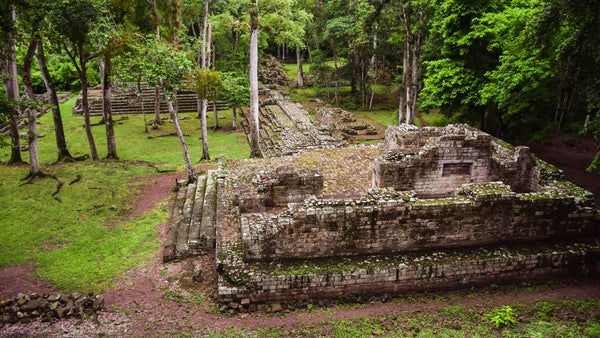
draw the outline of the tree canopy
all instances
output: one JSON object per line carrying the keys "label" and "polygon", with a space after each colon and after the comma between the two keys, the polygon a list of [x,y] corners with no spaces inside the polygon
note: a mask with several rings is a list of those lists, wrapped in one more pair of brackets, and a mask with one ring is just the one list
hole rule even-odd
{"label": "tree canopy", "polygon": [[[205,50],[211,53],[206,65],[222,76],[224,99],[237,107],[250,102],[244,91],[249,91],[250,45],[253,26],[257,31],[257,52],[275,54],[312,65],[313,83],[318,86],[336,86],[335,101],[339,86],[347,86],[365,109],[383,75],[394,80],[385,83],[396,87],[401,116],[406,109],[408,123],[413,112],[438,111],[454,121],[469,123],[500,137],[525,142],[535,138],[551,137],[563,133],[582,133],[598,137],[600,126],[600,2],[593,0],[477,0],[468,2],[453,0],[258,0],[129,0],[47,0],[9,0],[1,4],[0,36],[5,42],[11,33],[16,37],[17,61],[21,67],[28,43],[36,34],[41,39],[48,55],[48,69],[59,90],[71,90],[81,86],[85,74],[90,85],[96,84],[99,79],[95,56],[113,52],[109,58],[115,61],[110,73],[124,83],[142,81],[158,86],[162,82],[169,94],[189,77],[201,53],[205,17],[209,28]],[[46,91],[39,71],[32,69],[33,90]],[[302,67],[298,65],[299,79],[302,75]],[[16,20],[10,16],[13,8]]]}

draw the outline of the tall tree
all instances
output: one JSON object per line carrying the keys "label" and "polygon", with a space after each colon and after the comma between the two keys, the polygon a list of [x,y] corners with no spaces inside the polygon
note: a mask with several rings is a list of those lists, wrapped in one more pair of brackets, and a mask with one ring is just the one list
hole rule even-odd
{"label": "tall tree", "polygon": [[486,73],[496,68],[501,50],[491,43],[490,36],[481,36],[475,33],[474,27],[485,14],[497,11],[503,1],[487,1],[479,0],[466,3],[456,0],[438,0],[431,4],[436,9],[431,20],[432,24],[429,33],[424,52],[426,70],[424,76],[424,87],[422,93],[422,107],[427,110],[439,108],[440,112],[448,116],[454,116],[458,113],[464,121],[479,121],[479,129],[486,130],[485,122],[487,114],[494,107],[488,107],[482,97],[481,92],[486,83]]}
{"label": "tall tree", "polygon": [[82,101],[82,105],[86,135],[90,149],[92,160],[98,160],[99,158],[91,128],[89,112],[88,91],[87,62],[97,57],[94,48],[91,44],[90,37],[90,32],[93,21],[98,19],[100,15],[99,8],[90,0],[81,0],[74,2],[53,2],[48,16],[53,23],[52,27],[61,34],[64,51],[68,54],[77,71],[81,85]]}
{"label": "tall tree", "polygon": [[[0,32],[2,47],[0,51],[1,73],[4,87],[7,99],[17,107],[16,111],[19,111],[18,101],[20,96],[19,91],[16,54],[15,44],[16,38],[16,12],[14,4],[7,2],[2,4],[2,11],[8,18],[2,20],[2,24]],[[20,149],[20,144],[18,126],[18,122],[20,114],[11,117],[10,121],[11,143],[12,141],[10,163],[21,163],[22,159]]]}
{"label": "tall tree", "polygon": [[26,98],[30,104],[27,110],[28,114],[28,142],[29,148],[30,170],[29,177],[36,177],[43,176],[40,166],[37,142],[37,116],[38,112],[35,106],[35,99],[31,77],[31,69],[32,63],[39,41],[32,39],[28,45],[26,54],[23,60],[23,69],[21,74],[22,76],[24,90]]}
{"label": "tall tree", "polygon": [[46,88],[47,93],[50,102],[53,119],[56,143],[57,145],[57,160],[69,162],[75,160],[68,151],[59,103],[54,83],[49,72],[47,65],[43,41],[41,37],[37,36],[38,42],[36,53],[36,58],[41,75]]}
{"label": "tall tree", "polygon": [[[206,115],[208,103],[207,96],[203,98],[198,97],[198,101],[200,105],[198,114],[201,120],[201,133],[203,149],[202,159],[206,160],[210,159],[208,144],[208,136]],[[203,15],[203,19],[201,40],[201,62],[200,66],[205,69],[207,65],[207,45],[209,5],[209,1],[205,0],[204,3]]]}
{"label": "tall tree", "polygon": [[253,0],[250,10],[250,42],[249,46],[250,52],[249,68],[250,100],[250,143],[251,157],[260,157],[262,156],[259,145],[259,113],[258,90],[258,36],[260,27],[259,14],[258,0]]}

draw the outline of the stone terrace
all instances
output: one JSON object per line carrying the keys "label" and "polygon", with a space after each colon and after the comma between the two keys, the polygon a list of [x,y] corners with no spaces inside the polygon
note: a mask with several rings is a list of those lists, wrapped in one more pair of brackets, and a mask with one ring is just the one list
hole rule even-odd
{"label": "stone terrace", "polygon": [[[505,282],[594,274],[600,272],[600,244],[598,240],[598,213],[593,207],[593,196],[588,192],[565,181],[560,170],[530,156],[526,149],[514,148],[466,126],[452,126],[447,129],[427,129],[394,135],[403,137],[411,133],[415,144],[434,149],[437,139],[470,142],[479,139],[474,149],[491,149],[487,154],[510,169],[523,156],[534,159],[523,173],[538,183],[529,185],[531,191],[515,192],[506,183],[488,181],[494,176],[478,175],[474,182],[460,182],[453,197],[427,199],[419,198],[414,190],[396,191],[392,188],[369,189],[379,172],[371,160],[377,158],[396,163],[401,169],[408,153],[438,163],[441,177],[449,173],[442,168],[445,163],[472,163],[469,158],[462,162],[448,162],[441,152],[409,150],[403,155],[390,145],[403,143],[392,142],[384,148],[380,145],[305,151],[294,156],[261,160],[230,161],[225,165],[217,189],[216,259],[219,273],[218,300],[236,308],[242,307],[250,309],[257,303],[338,297],[458,287]],[[450,174],[468,175],[463,165]]]}

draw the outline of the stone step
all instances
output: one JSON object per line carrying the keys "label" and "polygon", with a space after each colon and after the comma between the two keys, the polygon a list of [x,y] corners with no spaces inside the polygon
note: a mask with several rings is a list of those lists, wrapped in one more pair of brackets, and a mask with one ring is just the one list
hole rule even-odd
{"label": "stone step", "polygon": [[179,188],[173,208],[167,239],[164,247],[163,258],[163,262],[168,262],[189,257],[200,255],[204,253],[214,251],[215,247],[216,233],[216,217],[217,179],[218,171],[212,170],[205,175],[199,176],[196,182]]}
{"label": "stone step", "polygon": [[217,176],[217,171],[210,170],[207,175],[206,186],[203,202],[202,213],[199,230],[199,235],[197,239],[198,245],[200,247],[207,251],[214,251],[216,238],[216,226],[217,182],[216,180]]}
{"label": "stone step", "polygon": [[189,230],[188,245],[189,250],[191,255],[199,255],[204,248],[204,244],[200,239],[200,229],[202,218],[204,202],[204,198],[206,187],[207,175],[203,175],[198,178],[197,185],[195,193],[195,201],[192,213],[192,217]]}
{"label": "stone step", "polygon": [[183,207],[185,203],[185,199],[187,190],[181,186],[176,196],[175,201],[172,208],[171,217],[169,221],[170,226],[167,235],[167,239],[164,246],[163,255],[163,262],[168,262],[176,259],[176,246],[178,234],[179,226],[181,222],[183,215]]}
{"label": "stone step", "polygon": [[185,202],[182,209],[182,215],[181,220],[178,227],[178,231],[176,241],[176,248],[175,253],[176,257],[183,257],[187,255],[188,251],[189,230],[192,217],[192,212],[194,205],[197,182],[187,185],[185,197]]}

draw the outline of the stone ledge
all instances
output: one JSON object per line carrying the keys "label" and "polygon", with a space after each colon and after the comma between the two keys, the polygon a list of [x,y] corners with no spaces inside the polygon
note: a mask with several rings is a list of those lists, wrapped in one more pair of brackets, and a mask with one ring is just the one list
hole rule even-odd
{"label": "stone ledge", "polygon": [[589,242],[545,243],[530,243],[519,246],[503,246],[456,250],[437,250],[389,256],[375,256],[282,262],[247,264],[228,269],[219,276],[217,300],[223,303],[256,304],[299,299],[314,300],[359,295],[375,295],[416,291],[462,288],[473,286],[557,278],[596,276],[600,271],[600,241],[594,240]]}

